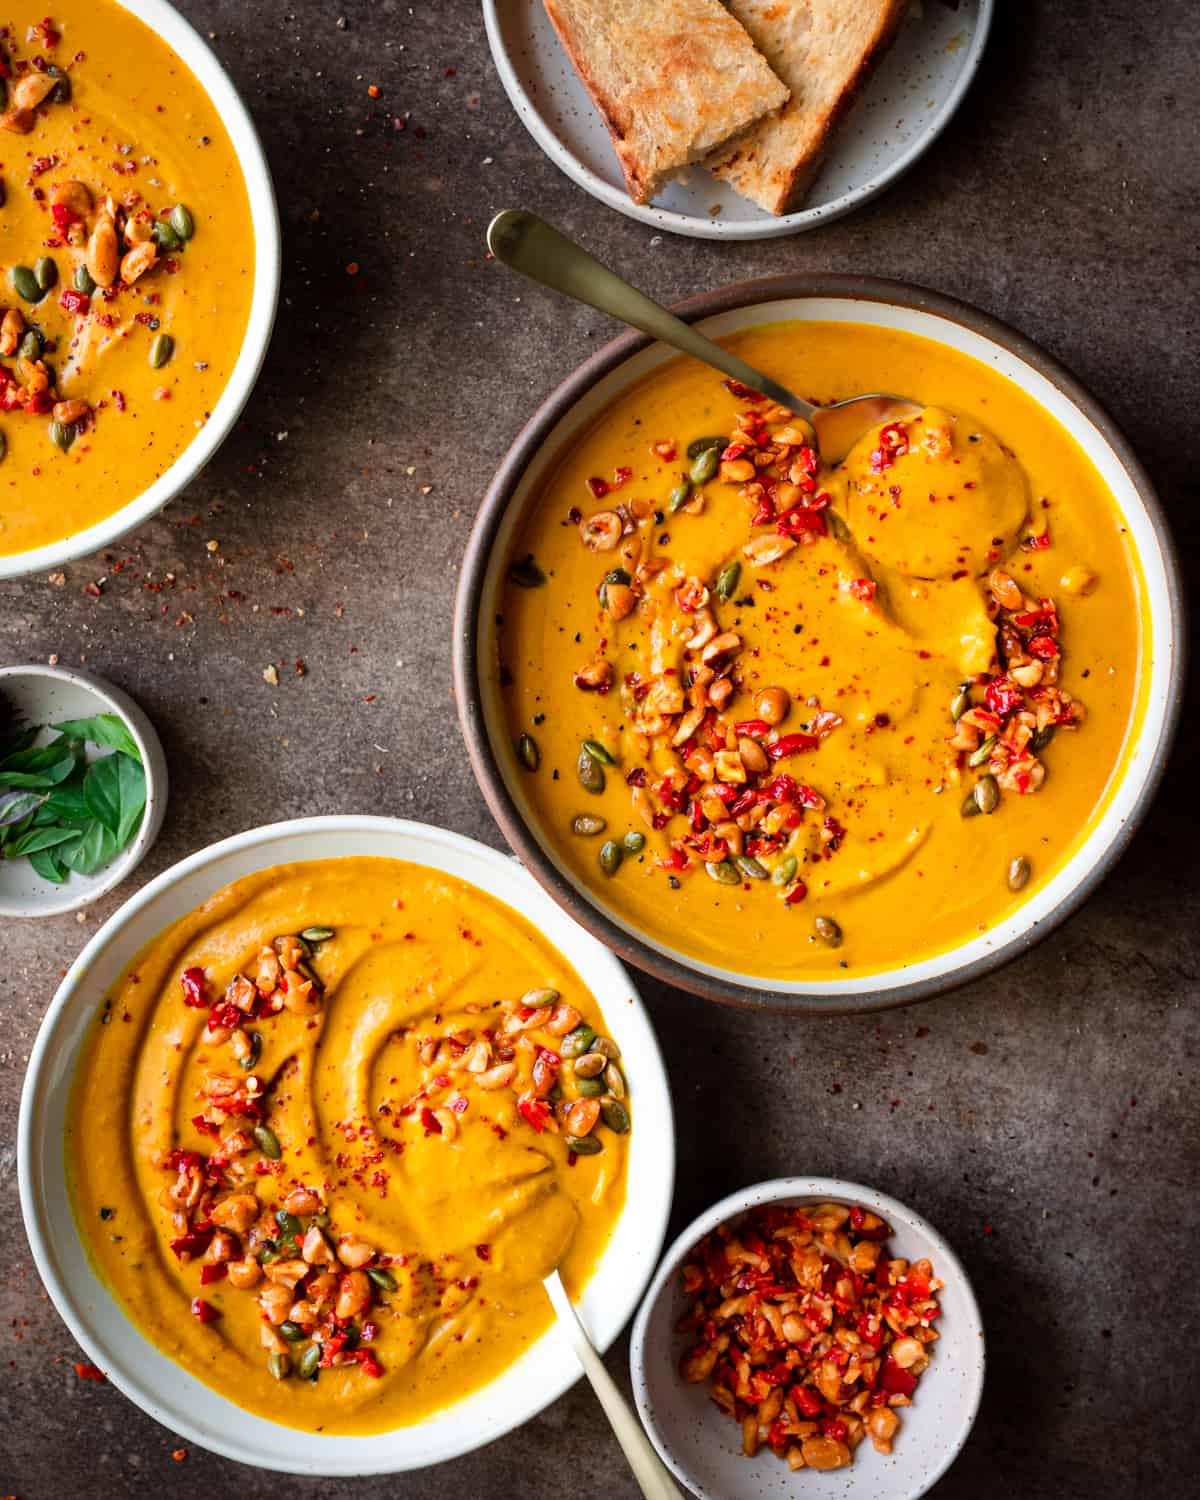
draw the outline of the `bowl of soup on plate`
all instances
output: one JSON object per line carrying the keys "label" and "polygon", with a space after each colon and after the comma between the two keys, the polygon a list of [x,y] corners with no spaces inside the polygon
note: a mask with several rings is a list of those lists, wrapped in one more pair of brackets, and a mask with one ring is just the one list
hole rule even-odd
{"label": "bowl of soup on plate", "polygon": [[243,834],[168,871],[116,915],[73,968],[52,1008],[27,1087],[23,1178],[31,1240],[55,1302],[97,1364],[152,1414],[201,1443],[258,1465],[320,1473],[390,1472],[458,1455],[535,1413],[578,1376],[540,1282],[556,1266],[603,1344],[615,1336],[652,1271],[670,1203],[672,1160],[669,1095],[650,1027],[621,967],[502,856],[447,833],[381,819],[322,819]]}
{"label": "bowl of soup on plate", "polygon": [[28,4],[9,11],[0,35],[0,218],[5,249],[0,271],[0,577],[36,571],[97,549],[152,515],[199,471],[232,425],[252,385],[268,341],[278,288],[278,227],[269,174],[250,119],[214,55],[174,9],[159,0],[62,1],[51,13]]}
{"label": "bowl of soup on plate", "polygon": [[864,432],[847,456],[825,462],[807,425],[750,390],[642,340],[617,340],[566,383],[519,439],[485,500],[461,581],[456,645],[460,711],[478,777],[513,846],[557,898],[638,964],[714,998],[817,1009],[896,1003],[961,980],[1020,950],[1072,907],[1123,847],[1153,788],[1169,742],[1179,691],[1179,591],[1169,542],[1149,483],[1111,424],[1072,380],[1018,335],[949,300],[887,284],[799,281],[702,298],[693,309],[733,352],[821,403],[880,389],[912,398],[914,414]]}

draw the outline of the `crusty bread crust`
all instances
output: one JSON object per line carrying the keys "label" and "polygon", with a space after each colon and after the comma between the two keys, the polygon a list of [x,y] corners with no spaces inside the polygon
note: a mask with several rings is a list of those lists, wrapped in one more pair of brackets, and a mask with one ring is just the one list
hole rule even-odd
{"label": "crusty bread crust", "polygon": [[640,205],[655,197],[673,172],[704,157],[786,103],[788,91],[720,0],[544,0],[545,9],[564,47],[609,129],[631,198]]}
{"label": "crusty bread crust", "polygon": [[739,141],[717,148],[705,162],[717,176],[777,216],[798,209],[815,178],[832,135],[873,68],[893,40],[908,7],[908,0],[728,0],[730,9],[792,93],[781,113],[752,127]]}

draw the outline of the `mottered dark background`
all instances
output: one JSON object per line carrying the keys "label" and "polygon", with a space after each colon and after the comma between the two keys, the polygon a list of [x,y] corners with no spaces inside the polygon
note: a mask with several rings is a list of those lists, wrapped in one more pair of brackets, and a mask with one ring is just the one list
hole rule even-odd
{"label": "mottered dark background", "polygon": [[[110,551],[67,568],[65,586],[41,576],[0,585],[0,660],[78,663],[126,687],[157,722],[171,763],[172,793],[164,831],[135,884],[210,841],[259,823],[305,814],[367,810],[429,820],[500,844],[459,743],[450,688],[450,630],[456,569],[484,483],[527,415],[555,383],[615,331],[604,318],[528,288],[484,259],[483,229],[494,210],[519,203],[537,209],[665,301],[755,275],[795,270],[866,272],[910,279],[975,303],[1031,336],[1076,372],[1115,416],[1152,472],[1189,564],[1198,534],[1200,10],[1187,0],[1003,0],[980,75],[948,131],[913,172],[854,217],[795,238],[738,246],[662,236],[589,200],[545,159],[512,113],[489,59],[480,8],[471,0],[180,1],[237,81],[261,131],[275,177],[284,229],[284,288],[272,351],[240,426],[202,477],[155,521]],[[1191,1361],[1196,1342],[1198,936],[1195,719],[1188,715],[1158,802],[1124,860],[1081,912],[1019,963],[942,999],[875,1018],[807,1021],[749,1017],[643,982],[668,1061],[678,1114],[679,1168],[673,1231],[725,1191],[788,1171],[833,1174],[876,1184],[914,1205],[951,1238],[973,1278],[987,1322],[990,1367],[979,1424],[937,1500],[1195,1494]],[[63,970],[119,897],[75,917],[0,926],[0,1494],[39,1500],[70,1494],[215,1500],[545,1497],[577,1491],[632,1498],[636,1490],[590,1392],[581,1385],[520,1431],[451,1465],[389,1480],[306,1481],[254,1471],[186,1447],[109,1387],[76,1380],[77,1349],[42,1291],[21,1231],[14,1156],[19,1092],[34,1034]],[[627,1342],[620,1340],[608,1365],[625,1382]],[[824,1489],[818,1476],[797,1477],[797,1493]]]}

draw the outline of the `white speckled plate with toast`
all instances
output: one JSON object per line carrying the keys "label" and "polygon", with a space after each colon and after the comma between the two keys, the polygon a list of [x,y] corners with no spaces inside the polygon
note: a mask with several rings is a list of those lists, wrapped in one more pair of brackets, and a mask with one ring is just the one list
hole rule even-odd
{"label": "white speckled plate with toast", "polygon": [[915,163],[950,121],[976,72],[992,19],[994,0],[925,0],[914,4],[896,39],[837,132],[823,167],[802,209],[777,218],[738,194],[698,165],[687,169],[652,203],[637,206],[628,196],[607,129],[562,48],[540,0],[482,0],[489,43],[501,79],[518,116],[550,159],[582,188],[608,206],[656,228],[700,238],[746,240],[790,235],[842,216],[883,191]]}

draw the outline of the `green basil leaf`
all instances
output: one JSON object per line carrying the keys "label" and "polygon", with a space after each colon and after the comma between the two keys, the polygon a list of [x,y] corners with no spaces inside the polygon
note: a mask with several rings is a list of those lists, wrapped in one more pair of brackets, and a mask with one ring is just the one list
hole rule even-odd
{"label": "green basil leaf", "polygon": [[92,820],[93,815],[87,804],[82,789],[83,775],[76,780],[72,779],[52,789],[46,796],[38,815],[37,822],[62,821],[77,823],[86,823]]}
{"label": "green basil leaf", "polygon": [[7,827],[23,820],[32,812],[36,812],[44,800],[42,795],[35,791],[24,789],[0,793],[0,827]]}
{"label": "green basil leaf", "polygon": [[137,744],[124,721],[116,714],[102,714],[90,718],[61,722],[50,727],[60,734],[123,752],[140,764],[141,759]]}
{"label": "green basil leaf", "polygon": [[90,765],[82,785],[83,797],[90,812],[115,837],[120,823],[121,807],[121,795],[119,767],[122,757],[114,754],[95,761]]}
{"label": "green basil leaf", "polygon": [[117,851],[116,837],[101,822],[94,822],[76,843],[65,847],[63,861],[67,867],[81,874],[90,874],[113,857]]}
{"label": "green basil leaf", "polygon": [[147,800],[146,776],[141,764],[122,754],[113,758],[119,760],[118,775],[118,784],[120,795],[120,816],[116,833],[118,849],[123,849],[135,835],[141,824]]}
{"label": "green basil leaf", "polygon": [[10,850],[11,857],[18,857],[35,853],[62,845],[68,842],[82,837],[81,831],[77,828],[44,827],[31,829],[14,842]]}
{"label": "green basil leaf", "polygon": [[49,746],[27,749],[9,757],[0,773],[0,787],[35,788],[49,788],[67,779],[76,767],[76,757],[68,742],[60,741]]}
{"label": "green basil leaf", "polygon": [[39,876],[55,884],[63,884],[67,879],[67,871],[53,850],[40,850],[29,854],[29,864]]}

